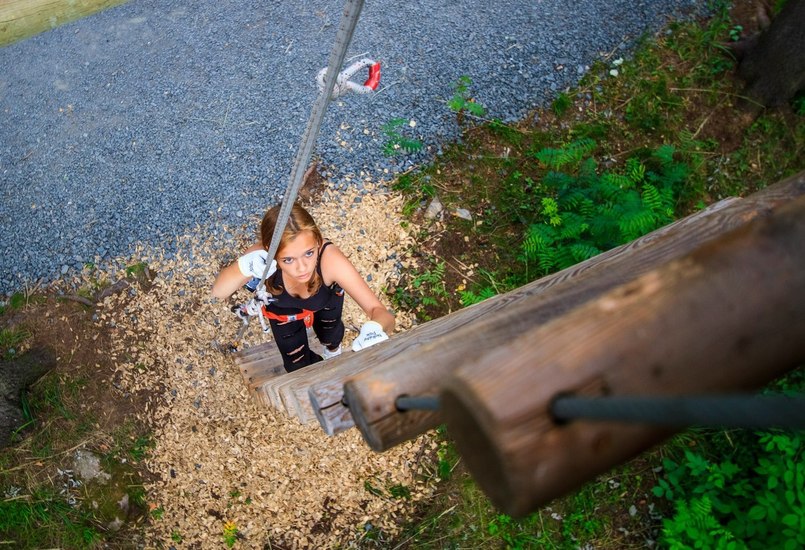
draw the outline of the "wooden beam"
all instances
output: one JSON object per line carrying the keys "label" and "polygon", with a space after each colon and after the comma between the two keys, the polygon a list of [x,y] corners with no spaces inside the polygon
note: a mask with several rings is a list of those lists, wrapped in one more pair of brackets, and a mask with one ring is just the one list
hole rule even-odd
{"label": "wooden beam", "polygon": [[[572,268],[420,326],[366,352],[365,360],[377,364],[345,381],[344,392],[353,420],[372,449],[382,451],[439,425],[443,419],[438,412],[398,412],[394,401],[401,395],[434,395],[439,393],[442,382],[451,372],[484,351],[501,346],[520,334],[559,316],[595,297],[643,274],[672,259],[685,255],[706,242],[769,212],[774,208],[805,193],[805,171],[747,198],[716,205],[712,210],[689,217],[626,245],[600,255]],[[334,431],[336,422],[343,429],[343,412],[338,409],[337,393],[325,386],[321,392],[315,384],[312,389],[320,417],[333,418],[332,425],[323,426],[326,432]]]}
{"label": "wooden beam", "polygon": [[795,201],[625,285],[619,287],[549,323],[527,329],[507,344],[466,358],[463,365],[445,380],[440,402],[449,431],[475,479],[497,506],[510,515],[521,516],[627,459],[669,435],[669,431],[646,425],[584,420],[560,426],[551,420],[551,400],[563,394],[631,396],[711,394],[756,389],[805,361],[805,196]]}
{"label": "wooden beam", "polygon": [[[659,229],[635,241],[601,254],[577,265],[540,279],[511,292],[495,297],[419,326],[403,334],[397,335],[389,342],[368,350],[372,355],[361,356],[362,361],[353,361],[342,372],[340,376],[332,376],[320,382],[311,384],[310,399],[321,426],[328,435],[334,435],[355,425],[344,395],[344,384],[349,380],[362,380],[358,373],[366,372],[365,377],[373,379],[380,372],[390,372],[398,367],[385,366],[403,353],[407,353],[437,339],[462,326],[471,324],[473,320],[531,296],[547,291],[555,286],[580,277],[597,266],[605,266],[614,259],[651,245],[662,236],[680,231],[702,216],[707,216],[741,202],[736,198],[727,198],[694,215]],[[416,425],[423,419],[431,418],[433,413],[411,413],[405,415],[406,423]],[[375,437],[368,442],[377,451],[387,448],[384,443],[373,444]],[[380,408],[377,414],[385,416],[392,411]],[[381,375],[381,388],[388,381]],[[428,390],[428,382],[423,382],[420,386]],[[392,392],[403,392],[394,388]]]}
{"label": "wooden beam", "polygon": [[0,4],[0,46],[5,46],[15,42],[55,28],[59,26],[108,8],[122,4],[127,0],[3,0]]}

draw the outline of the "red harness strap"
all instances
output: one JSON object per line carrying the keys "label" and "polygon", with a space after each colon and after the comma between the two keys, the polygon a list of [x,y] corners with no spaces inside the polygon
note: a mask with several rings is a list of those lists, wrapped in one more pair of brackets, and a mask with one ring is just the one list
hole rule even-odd
{"label": "red harness strap", "polygon": [[311,328],[314,320],[314,311],[303,309],[299,314],[283,315],[277,314],[269,311],[264,307],[262,307],[262,313],[264,317],[280,322],[303,321],[306,328]]}

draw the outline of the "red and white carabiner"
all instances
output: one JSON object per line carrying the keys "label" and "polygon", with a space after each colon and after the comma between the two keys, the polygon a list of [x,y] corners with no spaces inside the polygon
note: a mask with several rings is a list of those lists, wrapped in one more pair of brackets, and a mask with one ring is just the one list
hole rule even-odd
{"label": "red and white carabiner", "polygon": [[[380,63],[368,58],[364,58],[354,63],[338,74],[331,97],[336,98],[350,91],[363,94],[369,93],[376,90],[379,84],[381,76],[381,68]],[[368,78],[362,85],[350,80],[351,77],[364,68],[369,68],[369,74]],[[324,90],[324,81],[327,70],[326,67],[318,73],[316,80],[320,91]]]}

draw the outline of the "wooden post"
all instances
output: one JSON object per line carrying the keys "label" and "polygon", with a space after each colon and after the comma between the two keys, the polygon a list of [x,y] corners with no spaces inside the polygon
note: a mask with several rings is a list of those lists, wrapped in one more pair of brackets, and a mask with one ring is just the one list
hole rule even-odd
{"label": "wooden post", "polygon": [[445,381],[441,402],[448,429],[475,479],[500,509],[520,517],[663,439],[670,432],[650,426],[601,421],[578,421],[562,426],[552,422],[550,401],[561,394],[631,396],[711,394],[755,389],[805,361],[805,196],[780,209],[602,296],[543,326],[535,325],[508,343],[475,357],[467,356],[463,365]]}
{"label": "wooden post", "polygon": [[[442,382],[451,372],[484,351],[505,345],[520,334],[559,316],[584,303],[673,259],[685,255],[704,243],[769,211],[792,198],[805,194],[805,171],[747,198],[720,203],[710,210],[692,216],[556,274],[539,280],[514,291],[458,311],[397,336],[366,359],[374,361],[376,366],[351,377],[344,385],[344,395],[355,423],[372,449],[382,451],[431,429],[444,421],[440,413],[424,411],[398,412],[395,407],[396,397],[403,395],[434,395],[439,393]],[[311,386],[314,409],[327,433],[346,427],[341,398],[330,383]]]}
{"label": "wooden post", "polygon": [[127,0],[64,0],[60,1],[48,0],[5,0],[0,3],[0,46],[5,46],[28,37],[32,36],[108,8],[124,3]]}

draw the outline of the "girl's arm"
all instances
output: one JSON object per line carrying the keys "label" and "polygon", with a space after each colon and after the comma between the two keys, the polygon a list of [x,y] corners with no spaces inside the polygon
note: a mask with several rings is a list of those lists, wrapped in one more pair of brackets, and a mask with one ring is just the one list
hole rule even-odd
{"label": "girl's arm", "polygon": [[[214,283],[212,289],[212,295],[217,298],[222,299],[226,299],[248,282],[252,278],[242,275],[237,260],[221,270]],[[264,248],[260,243],[255,243],[243,252],[244,254]]]}
{"label": "girl's arm", "polygon": [[395,317],[382,304],[376,295],[369,287],[353,265],[335,245],[331,244],[324,251],[320,260],[324,284],[330,285],[334,282],[338,283],[352,298],[361,308],[371,320],[379,323],[387,334],[391,334],[395,326]]}

